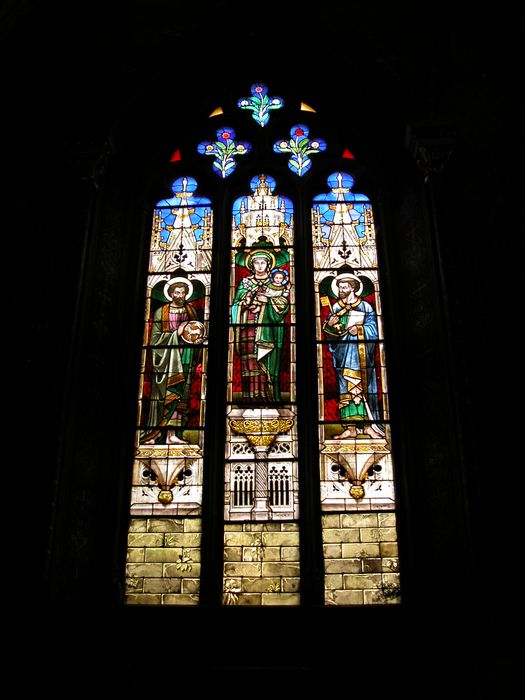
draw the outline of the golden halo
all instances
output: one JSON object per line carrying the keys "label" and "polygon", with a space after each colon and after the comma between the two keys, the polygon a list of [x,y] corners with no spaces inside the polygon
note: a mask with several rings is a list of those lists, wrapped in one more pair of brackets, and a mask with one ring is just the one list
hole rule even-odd
{"label": "golden halo", "polygon": [[356,296],[360,296],[363,290],[363,283],[361,279],[355,275],[351,273],[345,272],[347,273],[342,273],[336,276],[331,283],[331,287],[335,297],[339,297],[339,292],[337,284],[338,281],[342,281],[351,278],[355,280],[359,283],[359,287],[355,291]]}
{"label": "golden halo", "polygon": [[262,249],[257,249],[246,255],[245,265],[248,269],[252,269],[250,265],[252,259],[256,257],[265,257],[269,261],[268,272],[274,268],[276,264],[276,259],[273,253],[269,251]]}
{"label": "golden halo", "polygon": [[186,300],[191,297],[193,293],[193,286],[190,280],[186,278],[182,277],[175,277],[167,281],[164,287],[164,295],[167,300],[171,302],[171,298],[168,294],[168,291],[171,286],[176,283],[180,283],[184,284],[188,287],[188,291],[185,297]]}

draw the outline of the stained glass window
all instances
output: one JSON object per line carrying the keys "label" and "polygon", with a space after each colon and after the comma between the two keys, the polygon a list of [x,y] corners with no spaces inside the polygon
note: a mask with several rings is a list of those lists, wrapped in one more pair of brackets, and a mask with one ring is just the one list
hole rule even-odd
{"label": "stained glass window", "polygon": [[[368,196],[354,192],[353,152],[346,148],[338,155],[331,151],[330,133],[318,135],[315,109],[277,96],[262,83],[252,83],[250,94],[212,111],[209,118],[225,118],[214,140],[206,140],[210,121],[192,150],[195,173],[184,164],[185,148],[171,147],[172,195],[158,202],[153,211],[131,504],[127,574],[128,604],[195,605],[200,602],[201,558],[216,557],[207,570],[217,578],[215,605],[231,606],[302,605],[316,571],[324,570],[324,586],[317,587],[318,605],[380,605],[400,602],[394,479],[380,276],[372,203]],[[205,441],[206,427],[219,421],[224,428],[225,447]],[[201,536],[212,520],[221,550],[201,549]],[[207,352],[215,322],[224,326],[224,341],[215,354]],[[197,173],[214,181],[209,198],[200,193]],[[318,372],[313,385],[306,370],[300,354],[311,359]],[[224,393],[208,408],[207,389],[224,386]],[[298,386],[317,386],[316,401],[307,401]],[[327,183],[321,193],[309,178],[315,172]],[[319,439],[315,447],[309,438],[316,427]],[[308,567],[300,556],[307,551]]]}
{"label": "stained glass window", "polygon": [[327,191],[315,197],[312,209],[312,231],[315,295],[317,300],[316,323],[319,388],[318,396],[325,581],[325,601],[331,604],[352,604],[379,603],[397,599],[399,584],[394,489],[381,301],[373,212],[368,197],[353,192],[353,178],[345,172],[335,172],[327,178]]}
{"label": "stained glass window", "polygon": [[128,603],[194,604],[198,603],[204,430],[207,362],[207,343],[211,282],[212,214],[210,200],[197,194],[197,183],[192,177],[180,177],[173,184],[173,196],[157,203],[153,218],[148,278],[136,449],[133,477],[127,575]]}
{"label": "stained glass window", "polygon": [[227,426],[225,483],[224,604],[297,604],[299,600],[299,564],[296,413],[295,398],[295,341],[293,229],[293,208],[290,200],[275,193],[275,179],[261,174],[251,181],[251,193],[234,201],[231,258],[231,314],[228,365]]}

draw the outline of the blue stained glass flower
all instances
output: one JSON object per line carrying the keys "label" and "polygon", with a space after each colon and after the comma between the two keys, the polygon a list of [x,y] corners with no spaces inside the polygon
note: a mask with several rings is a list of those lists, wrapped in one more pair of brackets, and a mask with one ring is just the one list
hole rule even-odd
{"label": "blue stained glass flower", "polygon": [[235,157],[249,153],[251,150],[251,145],[246,142],[237,142],[234,140],[235,132],[231,127],[222,127],[216,131],[217,141],[205,141],[198,144],[197,150],[201,154],[214,156],[213,168],[218,175],[224,178],[231,174],[236,167]]}
{"label": "blue stained glass flower", "polygon": [[291,153],[288,163],[288,167],[300,177],[310,169],[312,164],[309,157],[311,154],[318,153],[325,151],[327,146],[323,139],[309,139],[309,130],[307,126],[303,124],[295,124],[290,131],[291,138],[288,140],[281,140],[276,142],[273,147],[273,150],[278,153]]}
{"label": "blue stained glass flower", "polygon": [[263,127],[268,123],[270,115],[268,111],[282,108],[284,105],[284,99],[277,96],[271,97],[267,97],[268,89],[263,83],[256,83],[251,86],[252,96],[238,100],[238,107],[244,109],[252,111],[252,118]]}

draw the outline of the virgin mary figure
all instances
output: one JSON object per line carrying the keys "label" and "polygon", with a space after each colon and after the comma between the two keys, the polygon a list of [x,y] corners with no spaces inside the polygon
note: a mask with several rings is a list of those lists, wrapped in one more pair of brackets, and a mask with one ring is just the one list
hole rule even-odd
{"label": "virgin mary figure", "polygon": [[266,293],[271,282],[270,271],[275,268],[276,258],[272,250],[256,249],[246,255],[244,265],[250,270],[250,274],[242,279],[237,288],[231,310],[232,322],[234,326],[235,350],[240,360],[242,391],[243,401],[254,404],[278,403],[281,399],[279,379],[280,361],[283,344],[284,328],[284,321],[290,305],[287,295],[270,296]]}

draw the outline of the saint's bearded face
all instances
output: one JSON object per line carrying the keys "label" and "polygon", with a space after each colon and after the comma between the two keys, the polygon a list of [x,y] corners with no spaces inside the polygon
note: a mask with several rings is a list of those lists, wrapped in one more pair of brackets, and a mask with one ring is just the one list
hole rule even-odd
{"label": "saint's bearded face", "polygon": [[338,283],[338,289],[340,297],[343,299],[347,298],[351,293],[353,291],[353,287],[351,286],[349,282],[342,281]]}
{"label": "saint's bearded face", "polygon": [[173,304],[177,306],[182,306],[184,303],[186,295],[186,287],[182,286],[176,286],[172,288],[171,292],[170,292]]}

